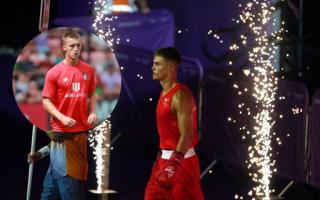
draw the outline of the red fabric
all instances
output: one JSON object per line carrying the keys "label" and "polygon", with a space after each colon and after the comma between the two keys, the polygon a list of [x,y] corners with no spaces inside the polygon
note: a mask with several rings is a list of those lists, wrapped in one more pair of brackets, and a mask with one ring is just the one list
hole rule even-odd
{"label": "red fabric", "polygon": [[22,112],[31,123],[34,124],[39,128],[43,130],[48,131],[49,130],[48,123],[48,114],[44,109],[41,103],[37,103],[33,104],[18,104],[19,107]]}
{"label": "red fabric", "polygon": [[[178,126],[177,115],[171,111],[171,103],[173,95],[179,90],[183,90],[187,91],[191,93],[187,87],[181,83],[177,83],[172,89],[163,96],[161,92],[158,102],[156,111],[157,121],[157,127],[160,139],[160,149],[170,149],[175,150],[179,140],[180,134]],[[197,110],[195,100],[193,100],[193,130],[194,136],[190,148],[195,146],[198,142],[197,123]]]}
{"label": "red fabric", "polygon": [[127,0],[113,0],[113,5],[129,5],[129,1]]}
{"label": "red fabric", "polygon": [[47,73],[43,90],[42,96],[49,98],[59,111],[65,115],[70,117],[76,120],[77,124],[73,127],[67,127],[63,125],[60,121],[53,117],[51,117],[50,124],[52,128],[52,131],[59,132],[75,132],[89,130],[92,126],[87,123],[88,113],[88,97],[92,95],[95,90],[95,86],[94,69],[88,64],[80,60],[76,66],[67,66],[63,61],[51,68]]}
{"label": "red fabric", "polygon": [[155,163],[153,168],[152,173],[146,188],[144,200],[204,200],[204,198],[201,190],[200,179],[200,173],[198,157],[196,155],[189,158],[184,159],[177,175],[177,179],[174,185],[173,189],[169,190],[161,188],[158,183],[157,179],[159,172],[165,165],[168,160],[166,160],[159,158]]}

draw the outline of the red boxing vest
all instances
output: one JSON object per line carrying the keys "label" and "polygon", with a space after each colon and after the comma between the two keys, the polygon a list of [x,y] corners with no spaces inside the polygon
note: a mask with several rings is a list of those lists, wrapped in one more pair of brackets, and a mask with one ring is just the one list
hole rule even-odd
{"label": "red boxing vest", "polygon": [[[172,98],[177,91],[182,90],[189,92],[192,94],[188,88],[184,85],[178,82],[173,88],[164,95],[160,94],[157,106],[156,115],[157,127],[160,139],[160,149],[168,149],[175,150],[177,145],[180,138],[180,134],[178,124],[177,114],[171,111],[171,104]],[[193,134],[193,139],[191,144],[189,148],[194,147],[198,143],[197,122],[197,109],[196,104],[193,98],[192,108],[193,106],[192,112]]]}

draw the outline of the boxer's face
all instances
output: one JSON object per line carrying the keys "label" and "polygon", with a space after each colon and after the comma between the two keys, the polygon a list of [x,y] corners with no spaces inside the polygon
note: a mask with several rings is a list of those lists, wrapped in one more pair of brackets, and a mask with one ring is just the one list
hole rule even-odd
{"label": "boxer's face", "polygon": [[155,56],[153,62],[152,72],[152,76],[154,80],[158,80],[160,81],[164,79],[170,75],[171,71],[171,67],[170,62],[169,62],[162,57],[160,56]]}

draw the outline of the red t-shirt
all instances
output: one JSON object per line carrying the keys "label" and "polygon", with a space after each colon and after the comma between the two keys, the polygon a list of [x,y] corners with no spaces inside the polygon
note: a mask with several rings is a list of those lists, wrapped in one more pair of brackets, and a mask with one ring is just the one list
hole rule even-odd
{"label": "red t-shirt", "polygon": [[[158,101],[156,113],[157,127],[160,139],[160,149],[170,149],[175,150],[177,145],[180,138],[180,133],[179,129],[178,124],[177,114],[171,111],[171,106],[172,98],[177,91],[182,90],[186,91],[191,93],[188,88],[184,85],[180,83],[178,83],[168,92],[162,97],[162,91]],[[193,106],[192,112],[193,134],[193,139],[191,144],[189,148],[194,147],[198,143],[197,122],[197,109],[196,104],[193,98],[192,108]]]}
{"label": "red t-shirt", "polygon": [[62,61],[49,70],[46,76],[42,96],[49,98],[58,110],[65,115],[70,117],[78,121],[74,127],[67,127],[62,124],[59,120],[52,116],[50,120],[50,124],[52,128],[52,131],[61,132],[74,132],[85,131],[93,127],[87,123],[88,115],[89,115],[88,110],[88,99],[95,91],[95,82],[94,71],[93,67],[86,63],[81,61],[79,61],[77,65],[73,66],[69,66]]}

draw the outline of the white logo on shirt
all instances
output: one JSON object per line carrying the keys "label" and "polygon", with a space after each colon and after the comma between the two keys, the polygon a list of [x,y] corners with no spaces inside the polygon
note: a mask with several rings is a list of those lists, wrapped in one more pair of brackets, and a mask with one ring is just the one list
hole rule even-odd
{"label": "white logo on shirt", "polygon": [[164,106],[170,105],[169,104],[169,100],[170,102],[169,98],[164,98],[163,105]]}
{"label": "white logo on shirt", "polygon": [[63,82],[65,82],[65,84],[68,80],[68,78],[66,76],[64,79],[63,77]]}
{"label": "white logo on shirt", "polygon": [[76,83],[72,83],[72,90],[76,92],[78,92],[80,89],[80,83],[78,82],[74,82]]}
{"label": "white logo on shirt", "polygon": [[87,73],[83,73],[83,77],[85,81],[86,79],[87,81],[88,77]]}

